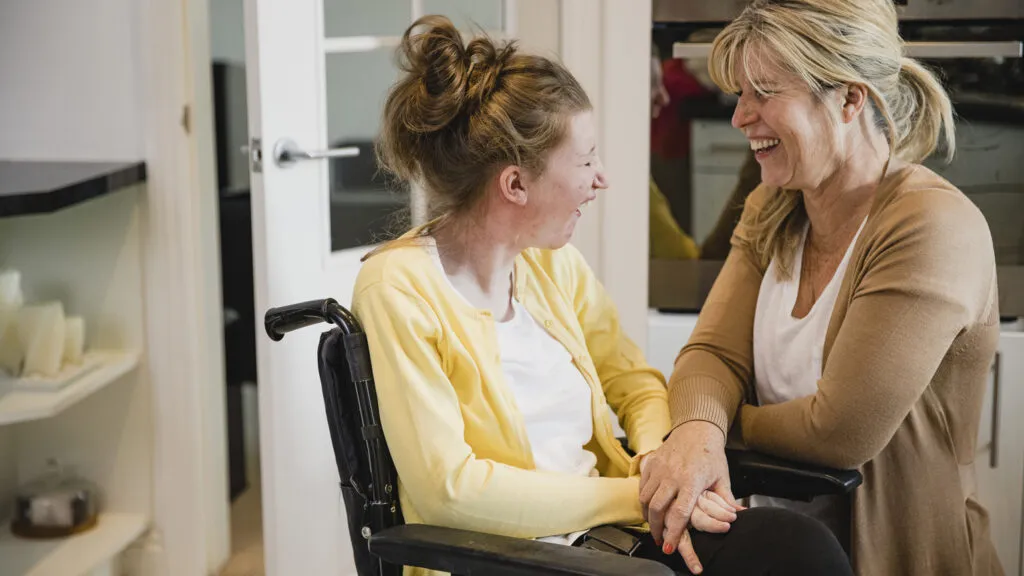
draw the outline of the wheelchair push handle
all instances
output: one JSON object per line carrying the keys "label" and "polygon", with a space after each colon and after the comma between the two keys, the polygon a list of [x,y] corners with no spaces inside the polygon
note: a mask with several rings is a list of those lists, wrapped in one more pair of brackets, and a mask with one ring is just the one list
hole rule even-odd
{"label": "wheelchair push handle", "polygon": [[323,322],[331,322],[329,311],[332,305],[337,306],[336,301],[329,298],[303,302],[269,309],[265,314],[264,326],[268,335],[273,341],[280,341],[286,333]]}
{"label": "wheelchair push handle", "polygon": [[264,326],[269,337],[274,341],[280,341],[287,333],[323,322],[331,323],[339,328],[346,334],[352,334],[360,331],[358,322],[351,312],[340,305],[332,297],[327,299],[313,300],[269,309],[265,314]]}

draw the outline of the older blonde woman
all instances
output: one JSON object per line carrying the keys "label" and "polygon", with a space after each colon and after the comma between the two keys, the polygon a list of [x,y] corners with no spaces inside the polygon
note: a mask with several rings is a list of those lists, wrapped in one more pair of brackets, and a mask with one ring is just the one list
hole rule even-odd
{"label": "older blonde woman", "polygon": [[654,534],[693,556],[685,529],[696,498],[707,488],[731,499],[723,449],[728,431],[752,449],[804,462],[862,471],[864,483],[850,500],[824,500],[808,506],[774,501],[822,520],[847,541],[856,573],[867,575],[1001,574],[989,534],[987,514],[975,496],[973,458],[987,371],[997,346],[998,318],[994,254],[987,223],[972,203],[956,188],[920,164],[941,143],[949,155],[954,149],[952,110],[947,95],[931,73],[904,53],[891,0],[755,0],[714,41],[709,64],[712,78],[723,89],[740,95],[732,123],[748,137],[760,165],[762,184],[748,197],[729,255],[670,380],[671,433],[664,446],[647,458],[640,491]]}

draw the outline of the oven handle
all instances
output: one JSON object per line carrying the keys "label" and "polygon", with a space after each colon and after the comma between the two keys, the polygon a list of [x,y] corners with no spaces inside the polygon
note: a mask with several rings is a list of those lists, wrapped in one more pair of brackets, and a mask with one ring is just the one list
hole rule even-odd
{"label": "oven handle", "polygon": [[1021,58],[1024,45],[1021,41],[997,41],[995,42],[905,42],[905,48],[906,56],[914,58],[944,59],[959,58],[994,58],[998,57],[1011,58]]}
{"label": "oven handle", "polygon": [[[905,42],[905,50],[907,57],[937,59],[964,58],[993,58],[997,57],[1018,58],[1024,54],[1024,42],[1018,41],[1000,41],[996,42]],[[695,43],[679,42],[673,44],[673,57],[683,59],[706,58],[710,55],[711,43]]]}
{"label": "oven handle", "polygon": [[706,58],[709,56],[712,44],[710,43],[699,43],[677,42],[673,44],[673,58],[678,59],[691,59]]}

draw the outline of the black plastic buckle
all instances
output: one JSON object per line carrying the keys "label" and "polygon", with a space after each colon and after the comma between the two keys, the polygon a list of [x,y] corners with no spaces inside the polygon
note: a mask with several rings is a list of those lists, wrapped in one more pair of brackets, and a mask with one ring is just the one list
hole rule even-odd
{"label": "black plastic buckle", "polygon": [[639,547],[641,542],[640,538],[618,527],[605,525],[593,528],[583,535],[583,541],[579,546],[606,552],[629,556],[633,555]]}

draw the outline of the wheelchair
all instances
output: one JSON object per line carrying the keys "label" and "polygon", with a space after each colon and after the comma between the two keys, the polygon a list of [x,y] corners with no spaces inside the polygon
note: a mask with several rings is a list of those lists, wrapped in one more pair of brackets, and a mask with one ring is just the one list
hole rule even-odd
{"label": "wheelchair", "polygon": [[[401,576],[403,566],[414,566],[464,576],[480,575],[497,576],[622,576],[640,574],[674,576],[674,571],[656,562],[613,553],[523,539],[422,524],[404,524],[397,492],[397,475],[382,431],[366,336],[355,316],[331,298],[304,302],[268,310],[265,315],[265,329],[271,340],[278,341],[291,331],[325,322],[335,326],[321,334],[317,358],[324,402],[358,576]],[[850,493],[863,481],[859,472],[812,467],[746,451],[726,450],[733,492],[738,499],[753,494],[808,501],[819,495]]]}

